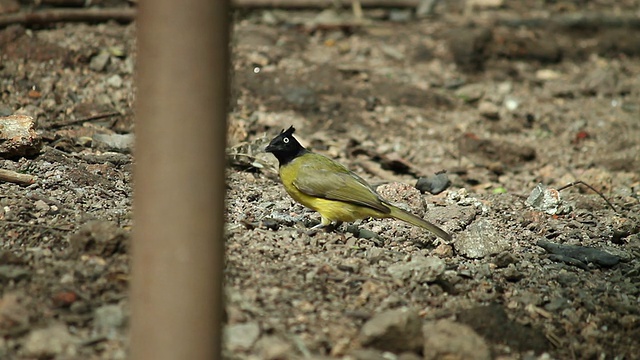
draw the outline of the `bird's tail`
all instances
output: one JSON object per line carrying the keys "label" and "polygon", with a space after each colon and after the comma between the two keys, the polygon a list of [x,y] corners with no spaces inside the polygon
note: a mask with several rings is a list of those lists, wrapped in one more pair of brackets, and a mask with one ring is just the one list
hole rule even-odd
{"label": "bird's tail", "polygon": [[391,211],[389,216],[406,222],[411,224],[415,226],[421,227],[425,229],[430,231],[439,237],[447,241],[451,241],[452,236],[437,226],[425,220],[410,213],[392,205],[387,205]]}

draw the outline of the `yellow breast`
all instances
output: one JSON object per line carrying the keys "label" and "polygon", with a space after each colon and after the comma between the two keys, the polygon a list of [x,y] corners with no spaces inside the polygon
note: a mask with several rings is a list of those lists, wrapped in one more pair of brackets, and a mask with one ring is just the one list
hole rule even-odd
{"label": "yellow breast", "polygon": [[373,217],[385,217],[380,212],[368,207],[353,204],[345,202],[321,198],[307,194],[302,192],[293,184],[300,170],[301,158],[296,158],[285,166],[280,167],[279,172],[280,177],[286,191],[294,200],[306,207],[314,210],[320,213],[323,217],[332,221],[352,222],[358,219]]}

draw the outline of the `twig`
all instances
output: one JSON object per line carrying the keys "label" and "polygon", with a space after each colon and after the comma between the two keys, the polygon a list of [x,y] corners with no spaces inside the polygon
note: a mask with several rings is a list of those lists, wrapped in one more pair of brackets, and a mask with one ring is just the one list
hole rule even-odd
{"label": "twig", "polygon": [[109,339],[105,336],[96,336],[98,337],[93,337],[84,341],[83,340],[80,344],[80,346],[84,347],[89,346],[93,346],[97,344],[108,340]]}
{"label": "twig", "polygon": [[58,7],[65,6],[69,6],[80,7],[84,6],[87,2],[86,0],[40,0],[40,3],[45,5],[58,6]]}
{"label": "twig", "polygon": [[634,28],[640,27],[640,17],[635,15],[615,14],[591,13],[572,13],[542,18],[503,18],[497,20],[497,24],[510,27],[527,27],[531,28],[550,27],[555,27],[565,29],[574,29],[621,28],[625,27]]}
{"label": "twig", "polygon": [[360,3],[360,0],[352,0],[352,9],[354,16],[357,20],[362,20],[363,16],[362,7]]}
{"label": "twig", "polygon": [[608,199],[600,192],[590,185],[580,180],[569,183],[557,189],[557,191],[561,191],[567,188],[578,185],[583,185],[587,187],[596,193],[617,213],[616,209]]}
{"label": "twig", "polygon": [[71,9],[67,8],[65,9],[51,9],[33,12],[22,12],[4,15],[0,16],[0,27],[15,24],[33,25],[40,24],[49,24],[59,22],[102,22],[112,20],[123,22],[130,22],[134,20],[136,16],[136,8],[108,8]]}
{"label": "twig", "polygon": [[68,229],[60,227],[50,226],[38,224],[32,224],[16,221],[10,221],[2,219],[0,219],[0,224],[6,224],[25,227],[34,228],[42,228],[50,230],[54,230],[68,232],[73,230],[73,227],[72,229]]}
{"label": "twig", "polygon": [[[353,6],[350,0],[339,1],[329,0],[232,0],[232,4],[234,8],[288,8],[292,9],[313,8],[326,8],[338,5],[345,7]],[[416,8],[421,0],[359,0],[361,8]]]}
{"label": "twig", "polygon": [[[27,13],[23,12],[8,14],[0,16],[0,27],[4,27],[12,24],[35,25],[49,24],[59,22],[102,22],[112,20],[120,22],[131,22],[136,19],[137,8],[62,8],[60,9],[50,9]],[[336,2],[332,0],[232,0],[232,7],[237,8],[246,8],[250,9],[261,8],[288,8],[292,9],[325,8],[336,6]],[[421,0],[359,0],[360,6],[364,8],[416,8]],[[338,5],[344,7],[352,6],[352,1],[337,1]]]}
{"label": "twig", "polygon": [[28,174],[24,174],[9,170],[4,169],[0,169],[0,181],[15,183],[21,185],[32,185],[35,181],[35,177]]}
{"label": "twig", "polygon": [[416,14],[419,18],[428,16],[433,14],[435,6],[437,5],[437,0],[420,0],[419,5],[418,5],[416,10]]}
{"label": "twig", "polygon": [[48,125],[47,128],[58,128],[70,125],[96,120],[107,118],[109,117],[121,115],[119,112],[115,111],[89,116],[77,119],[64,121],[59,122]]}

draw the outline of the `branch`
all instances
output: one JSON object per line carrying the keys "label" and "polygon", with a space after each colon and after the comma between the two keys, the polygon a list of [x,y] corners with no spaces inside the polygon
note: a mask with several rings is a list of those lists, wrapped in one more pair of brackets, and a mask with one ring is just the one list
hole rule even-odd
{"label": "branch", "polygon": [[[104,22],[110,20],[121,22],[130,22],[136,19],[137,8],[67,8],[53,9],[31,12],[22,12],[4,15],[0,15],[0,28],[13,24],[34,25],[49,24],[59,22]],[[265,8],[285,8],[294,9],[317,8],[325,8],[336,6],[349,7],[353,5],[351,0],[253,0],[232,0],[233,7],[250,9]],[[420,4],[420,0],[358,0],[361,8],[415,8]]]}
{"label": "branch", "polygon": [[32,12],[22,12],[4,15],[0,15],[0,27],[16,24],[32,25],[47,24],[58,22],[102,22],[110,20],[114,20],[120,22],[130,22],[134,20],[136,16],[136,8],[113,8],[105,9],[91,8],[89,9],[54,9]]}
{"label": "branch", "polygon": [[578,185],[583,185],[587,187],[599,195],[609,206],[613,211],[617,213],[616,209],[610,201],[599,191],[590,185],[586,183],[581,180],[578,180],[565,185],[557,189],[558,192],[570,187]]}
{"label": "branch", "polygon": [[35,181],[35,177],[28,174],[24,174],[9,170],[4,169],[0,169],[0,181],[10,182],[22,185],[32,185]]}
{"label": "branch", "polygon": [[82,123],[95,120],[98,120],[115,116],[121,115],[120,112],[114,111],[113,112],[109,112],[85,117],[78,119],[63,121],[55,123],[50,124],[44,128],[58,128],[70,125]]}
{"label": "branch", "polygon": [[85,6],[86,0],[40,0],[40,4],[55,6],[61,7],[66,6],[80,7]]}
{"label": "branch", "polygon": [[640,17],[635,15],[619,14],[587,13],[573,13],[569,14],[557,15],[546,18],[535,17],[531,18],[503,18],[497,20],[497,24],[509,27],[526,27],[530,28],[551,27],[555,27],[565,29],[583,29],[606,28],[640,28]]}
{"label": "branch", "polygon": [[[234,8],[287,8],[292,9],[315,8],[327,8],[338,5],[344,7],[352,7],[352,0],[346,0],[339,1],[329,0],[232,0],[232,4]],[[421,0],[359,0],[361,8],[416,8]]]}

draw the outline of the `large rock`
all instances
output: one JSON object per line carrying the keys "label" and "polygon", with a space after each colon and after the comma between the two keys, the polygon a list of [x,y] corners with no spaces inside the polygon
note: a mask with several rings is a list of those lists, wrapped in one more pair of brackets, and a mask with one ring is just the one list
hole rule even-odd
{"label": "large rock", "polygon": [[44,358],[66,359],[73,358],[77,355],[78,340],[68,332],[67,327],[63,324],[54,324],[46,328],[32,331],[27,337],[23,345],[23,353],[28,358],[35,358],[39,359]]}
{"label": "large rock", "polygon": [[117,304],[108,304],[100,307],[95,310],[94,315],[93,327],[96,334],[99,334],[105,336],[109,339],[115,339],[122,334],[122,331],[125,327],[128,321],[128,317],[121,306]]}
{"label": "large rock", "polygon": [[456,323],[450,320],[440,320],[425,323],[423,327],[424,342],[423,355],[425,360],[435,360],[439,359],[458,360],[487,360],[491,359],[489,347],[483,338],[476,333],[473,329],[466,325]]}
{"label": "large rock", "polygon": [[421,284],[435,281],[445,270],[445,262],[441,259],[437,257],[430,257],[414,256],[410,262],[394,264],[388,267],[387,272],[395,279],[406,284],[406,281],[419,283]]}
{"label": "large rock", "polygon": [[42,147],[42,140],[35,130],[35,122],[32,117],[24,115],[12,115],[10,116],[0,117],[0,157],[8,159],[13,159],[23,157],[29,157],[37,155],[40,151]]}
{"label": "large rock", "polygon": [[399,353],[405,351],[419,351],[422,347],[423,340],[422,333],[422,320],[416,311],[406,308],[400,308],[389,310],[376,315],[364,324],[360,332],[361,342],[365,345],[369,345],[381,350]]}
{"label": "large rock", "polygon": [[507,239],[501,234],[497,230],[491,221],[484,219],[480,219],[469,226],[465,232],[459,234],[454,244],[456,251],[467,258],[483,258],[489,255],[497,254],[511,249],[511,245]]}
{"label": "large rock", "polygon": [[120,228],[114,222],[99,220],[93,220],[84,224],[75,232],[69,235],[70,252],[74,255],[79,256],[85,254],[89,254],[101,256],[110,256],[118,252],[126,252],[128,245],[129,234],[124,230]]}

